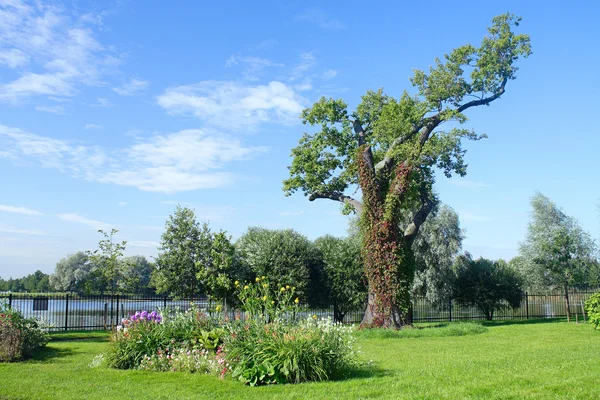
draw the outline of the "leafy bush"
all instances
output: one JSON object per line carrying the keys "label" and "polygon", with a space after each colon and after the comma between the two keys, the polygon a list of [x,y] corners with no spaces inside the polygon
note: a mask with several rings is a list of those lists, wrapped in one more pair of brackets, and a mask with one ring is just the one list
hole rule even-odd
{"label": "leafy bush", "polygon": [[[193,307],[184,312],[176,311],[169,313],[165,311],[162,316],[154,311],[150,313],[146,311],[138,312],[127,319],[123,319],[123,325],[119,326],[113,337],[106,356],[108,365],[113,368],[124,369],[129,369],[137,367],[145,356],[156,354],[159,349],[163,349],[176,344],[181,347],[192,348],[204,334],[203,332],[210,331],[216,325],[208,315]],[[213,342],[220,343],[221,339],[215,340],[213,331],[212,336]]]}
{"label": "leafy bush", "polygon": [[254,385],[278,383],[293,383],[326,380],[340,375],[354,365],[356,356],[352,328],[333,323],[330,319],[318,320],[314,317],[300,322],[296,321],[299,300],[294,293],[295,288],[290,286],[272,287],[266,278],[256,278],[256,284],[237,285],[239,297],[244,309],[249,316],[246,321],[236,321],[229,325],[230,334],[225,339],[226,356],[231,366],[232,375],[247,384]]}
{"label": "leafy bush", "polygon": [[585,309],[588,316],[589,322],[594,325],[596,329],[600,330],[600,293],[596,293],[586,300],[585,305]]}
{"label": "leafy bush", "polygon": [[278,383],[297,383],[307,381],[320,381],[340,376],[355,364],[354,338],[352,332],[353,328],[334,323],[329,319],[317,320],[311,318],[298,324],[287,324],[280,322],[264,324],[250,322],[240,325],[226,340],[227,358],[232,366],[232,375],[247,384],[254,385]]}
{"label": "leafy bush", "polygon": [[17,361],[29,357],[38,349],[46,345],[49,339],[48,332],[39,320],[28,318],[24,318],[21,313],[14,309],[0,304],[0,362],[5,361]]}

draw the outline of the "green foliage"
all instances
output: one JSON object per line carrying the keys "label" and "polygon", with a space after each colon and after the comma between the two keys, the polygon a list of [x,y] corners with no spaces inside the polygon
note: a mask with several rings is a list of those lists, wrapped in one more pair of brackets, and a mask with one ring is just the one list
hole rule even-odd
{"label": "green foliage", "polygon": [[318,320],[310,318],[298,324],[270,323],[266,324],[251,322],[236,324],[232,334],[226,338],[227,358],[232,366],[232,376],[251,386],[278,383],[296,383],[308,381],[321,381],[341,376],[356,365],[356,353],[352,328],[333,323],[329,320]]}
{"label": "green foliage", "polygon": [[584,231],[575,219],[566,215],[563,210],[549,199],[540,193],[536,193],[531,200],[533,210],[532,219],[529,224],[526,238],[520,247],[520,254],[522,258],[515,260],[515,264],[519,267],[528,278],[529,286],[537,288],[560,288],[566,293],[570,287],[595,285],[598,277],[597,263],[594,259],[596,248],[596,244],[588,233]]}
{"label": "green foliage", "polygon": [[585,309],[590,324],[594,325],[596,329],[600,330],[600,293],[596,293],[586,300],[585,305]]}
{"label": "green foliage", "polygon": [[34,352],[43,347],[47,344],[49,337],[47,330],[38,320],[31,318],[24,318],[22,314],[17,310],[6,305],[0,303],[0,362],[18,361],[32,356]]}
{"label": "green foliage", "polygon": [[[508,81],[516,78],[517,60],[531,55],[529,36],[512,32],[521,20],[510,13],[495,17],[479,47],[468,45],[456,48],[441,61],[437,59],[428,72],[415,70],[411,81],[418,91],[413,97],[405,91],[399,99],[384,95],[383,90],[367,91],[354,111],[349,110],[345,100],[323,98],[302,112],[302,123],[317,127],[317,132],[304,134],[292,152],[289,178],[282,183],[286,196],[300,190],[309,200],[328,199],[344,203],[343,212],[361,211],[365,230],[363,237],[364,263],[370,294],[365,323],[384,325],[406,323],[415,270],[415,260],[411,246],[417,232],[431,210],[436,168],[447,176],[467,174],[462,140],[478,140],[485,137],[467,129],[453,127],[448,130],[441,129],[443,124],[450,121],[460,124],[467,122],[465,111],[473,107],[487,105],[503,96]],[[346,194],[357,186],[361,190],[362,203]],[[402,220],[403,214],[414,209],[419,210],[408,223]]]}
{"label": "green foliage", "polygon": [[154,291],[151,289],[150,284],[151,276],[154,269],[154,264],[148,261],[144,256],[136,255],[136,256],[123,257],[121,264],[121,279],[119,283],[119,290],[126,293],[147,294],[153,294]]}
{"label": "green foliage", "polygon": [[89,281],[93,266],[89,261],[89,257],[87,253],[83,252],[78,252],[74,254],[66,256],[57,262],[54,273],[50,277],[49,281],[54,290],[65,292],[73,292],[84,293],[86,284]]}
{"label": "green foliage", "polygon": [[298,313],[300,300],[297,296],[296,287],[288,285],[284,286],[278,286],[272,283],[265,275],[261,277],[256,277],[254,282],[246,282],[242,283],[235,281],[236,290],[236,294],[247,317],[250,319],[265,323],[277,321],[293,322]]}
{"label": "green foliage", "polygon": [[154,354],[144,356],[140,363],[138,369],[150,371],[173,372],[204,373],[223,377],[227,370],[224,360],[224,355],[221,349],[217,350],[216,352],[203,349],[194,348],[190,349],[186,348],[166,348]]}
{"label": "green foliage", "polygon": [[458,257],[454,266],[456,270],[456,278],[454,292],[454,298],[458,304],[468,307],[476,307],[485,314],[487,320],[492,320],[495,311],[510,308],[518,308],[524,295],[522,278],[518,272],[512,269],[503,261],[496,262],[482,258],[473,261],[471,254],[467,253]]}
{"label": "green foliage", "polygon": [[423,296],[433,305],[438,308],[445,307],[451,297],[455,277],[452,267],[455,258],[461,250],[464,234],[461,228],[458,214],[450,207],[446,205],[437,205],[420,229],[412,246],[415,256],[416,272],[413,287],[413,293]]}
{"label": "green foliage", "polygon": [[238,240],[235,245],[243,268],[246,272],[246,279],[253,280],[257,277],[265,276],[269,277],[270,283],[276,287],[294,286],[298,296],[312,304],[322,302],[321,297],[324,293],[322,276],[323,264],[318,250],[312,242],[302,235],[292,230],[270,230],[251,226]]}
{"label": "green foliage", "polygon": [[218,298],[224,298],[231,292],[236,268],[234,249],[224,231],[214,234],[206,223],[200,226],[192,209],[178,206],[167,222],[165,230],[161,238],[160,252],[156,260],[156,269],[152,279],[153,283],[159,292],[168,293],[176,297],[190,299],[200,294],[206,294]]}
{"label": "green foliage", "polygon": [[11,279],[5,280],[0,278],[0,291],[23,292],[49,292],[51,289],[49,282],[50,276],[39,270],[22,278]]}
{"label": "green foliage", "polygon": [[[137,319],[133,316],[125,320],[112,337],[106,355],[107,362],[110,367],[120,369],[128,369],[137,368],[144,357],[153,355],[167,348],[185,348],[189,349],[202,347],[198,339],[206,333],[215,340],[213,336],[222,334],[221,330],[215,330],[216,322],[204,313],[193,307],[184,312],[163,310],[160,318],[151,320]],[[217,339],[220,343],[222,338]]]}
{"label": "green foliage", "polygon": [[364,309],[367,291],[361,255],[360,239],[356,237],[350,237],[342,239],[328,235],[315,239],[315,245],[322,253],[324,268],[324,281],[329,299],[334,309],[334,321],[341,322],[348,311],[360,309]]}
{"label": "green foliage", "polygon": [[113,228],[109,233],[102,230],[97,231],[104,236],[104,239],[100,240],[98,245],[98,249],[92,252],[88,251],[89,262],[95,269],[103,283],[103,287],[107,288],[111,294],[115,294],[118,290],[119,284],[122,277],[122,260],[123,252],[126,247],[126,241],[118,242],[114,241],[114,235],[118,233],[118,230]]}

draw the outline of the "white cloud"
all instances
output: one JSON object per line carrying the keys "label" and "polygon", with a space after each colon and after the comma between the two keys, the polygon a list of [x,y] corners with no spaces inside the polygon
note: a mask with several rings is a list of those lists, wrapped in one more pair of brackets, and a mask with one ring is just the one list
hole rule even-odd
{"label": "white cloud", "polygon": [[448,180],[449,183],[455,186],[469,188],[486,188],[491,186],[482,182],[469,180],[465,179],[455,178],[453,179]]}
{"label": "white cloud", "polygon": [[136,187],[145,191],[172,193],[183,191],[220,187],[234,182],[237,178],[231,173],[223,170],[229,163],[248,159],[267,150],[263,147],[246,147],[239,140],[208,130],[186,130],[164,135],[154,135],[125,148],[110,153],[99,147],[76,144],[63,140],[49,138],[29,133],[21,130],[0,125],[0,157],[8,159],[15,163],[39,163],[42,167],[58,169],[71,175],[91,181]]}
{"label": "white cloud", "polygon": [[329,69],[322,74],[322,78],[326,80],[328,80],[334,78],[339,73],[335,70],[331,69]]}
{"label": "white cloud", "polygon": [[304,211],[302,210],[298,211],[281,211],[279,214],[282,216],[299,216],[304,214]]}
{"label": "white cloud", "polygon": [[104,128],[100,125],[94,124],[86,124],[84,127],[84,129],[88,130],[93,129],[100,129]]}
{"label": "white cloud", "polygon": [[469,212],[463,211],[459,211],[459,215],[462,220],[473,222],[486,222],[491,221],[491,218],[486,216],[482,216]]}
{"label": "white cloud", "polygon": [[226,67],[238,66],[239,65],[243,68],[244,78],[251,81],[258,80],[260,75],[268,68],[275,68],[273,67],[281,68],[286,66],[284,64],[275,62],[271,60],[254,56],[248,56],[232,55],[226,62]]}
{"label": "white cloud", "polygon": [[290,87],[280,81],[272,81],[266,85],[250,86],[231,81],[205,81],[195,84],[170,88],[157,98],[158,104],[171,114],[191,115],[203,120],[210,125],[239,130],[254,130],[259,123],[274,123],[291,124],[297,121],[305,101]]}
{"label": "white cloud", "polygon": [[130,240],[132,241],[127,241],[127,246],[135,247],[148,248],[156,248],[161,245],[160,244],[159,242],[155,241],[135,240]]}
{"label": "white cloud", "polygon": [[[108,70],[113,68],[119,62],[108,50],[94,38],[94,33],[89,27],[90,17],[83,18],[71,15],[63,7],[44,4],[40,2],[14,2],[10,1],[0,4],[0,63],[14,69],[19,76],[10,82],[0,84],[0,101],[17,102],[36,96],[72,97],[81,85],[95,85],[100,83],[100,77]],[[28,70],[21,70],[26,65]]]}
{"label": "white cloud", "polygon": [[11,228],[6,226],[0,225],[0,233],[5,233],[21,235],[34,236],[46,236],[47,234],[46,232],[35,229],[19,229]]}
{"label": "white cloud", "polygon": [[126,96],[131,96],[140,91],[146,88],[150,83],[149,81],[141,80],[133,78],[128,82],[120,87],[113,88],[113,91],[121,95]]}
{"label": "white cloud", "polygon": [[16,234],[20,235],[37,236],[46,236],[47,234],[46,232],[38,230],[33,230],[17,229],[4,226],[0,225],[0,233]]}
{"label": "white cloud", "polygon": [[99,221],[86,218],[75,213],[70,213],[68,214],[58,214],[57,217],[62,220],[70,222],[78,223],[90,226],[92,228],[98,230],[102,229],[103,230],[108,230],[114,227],[114,225]]}
{"label": "white cloud", "polygon": [[93,106],[100,107],[112,107],[113,105],[108,99],[104,98],[97,98],[97,103],[95,104],[93,104]]}
{"label": "white cloud", "polygon": [[61,105],[56,105],[52,106],[38,106],[34,108],[38,111],[39,111],[57,114],[61,115],[65,113],[65,108]]}
{"label": "white cloud", "polygon": [[0,65],[2,64],[7,66],[11,68],[15,68],[23,66],[29,63],[29,56],[23,52],[17,49],[0,49]]}
{"label": "white cloud", "polygon": [[311,8],[300,14],[296,16],[297,19],[307,21],[327,30],[334,30],[334,31],[346,29],[346,25],[344,23],[337,19],[329,17],[324,11],[317,8]]}
{"label": "white cloud", "polygon": [[23,207],[19,207],[4,205],[0,205],[0,211],[22,214],[27,215],[39,215],[37,216],[43,215],[43,213],[30,209]]}

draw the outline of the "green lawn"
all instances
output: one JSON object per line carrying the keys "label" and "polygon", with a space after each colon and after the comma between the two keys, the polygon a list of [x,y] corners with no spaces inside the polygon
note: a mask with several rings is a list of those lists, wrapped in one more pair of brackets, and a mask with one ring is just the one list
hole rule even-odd
{"label": "green lawn", "polygon": [[447,336],[431,334],[430,330],[449,328],[427,328],[427,334],[420,337],[377,338],[374,334],[359,333],[364,361],[373,360],[373,366],[350,379],[342,381],[251,388],[229,379],[222,380],[209,376],[178,373],[161,373],[111,370],[104,367],[90,369],[89,364],[106,347],[106,339],[97,337],[90,340],[54,341],[34,359],[24,363],[0,364],[0,399],[287,399],[400,399],[404,398],[427,399],[524,399],[595,399],[600,397],[600,333],[588,325],[553,321],[533,323],[527,321],[486,324],[486,328],[463,336]]}

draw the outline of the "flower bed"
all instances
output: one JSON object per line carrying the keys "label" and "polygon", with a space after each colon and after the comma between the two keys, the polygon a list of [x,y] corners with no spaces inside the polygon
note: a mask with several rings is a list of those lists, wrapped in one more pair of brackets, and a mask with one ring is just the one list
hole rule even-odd
{"label": "flower bed", "polygon": [[293,286],[272,287],[266,277],[258,277],[254,283],[235,283],[244,314],[230,321],[226,318],[212,317],[193,306],[185,312],[138,312],[123,321],[113,336],[106,359],[109,365],[114,368],[213,374],[222,377],[229,375],[251,385],[327,380],[341,376],[356,365],[357,354],[352,327],[335,324],[329,319],[317,320],[316,316],[298,321],[299,301]]}

